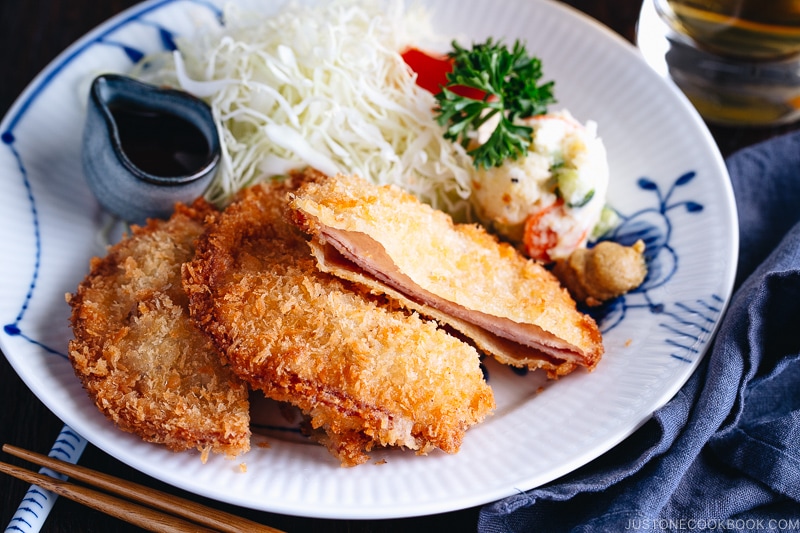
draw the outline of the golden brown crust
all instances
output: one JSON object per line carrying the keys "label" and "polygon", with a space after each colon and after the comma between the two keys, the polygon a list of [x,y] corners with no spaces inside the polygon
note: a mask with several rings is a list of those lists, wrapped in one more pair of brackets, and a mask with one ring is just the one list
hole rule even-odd
{"label": "golden brown crust", "polygon": [[[316,241],[318,259],[323,258],[319,251],[332,245],[360,268],[342,269],[330,268],[331,272],[365,284],[375,291],[381,290],[395,298],[399,292],[409,298],[401,301],[404,305],[444,321],[475,340],[477,345],[504,363],[546,369],[552,378],[567,373],[580,365],[593,370],[603,354],[602,338],[594,319],[576,309],[575,302],[552,274],[541,265],[523,257],[509,245],[500,242],[480,227],[454,223],[446,214],[419,202],[416,198],[394,186],[377,187],[357,177],[339,175],[304,185],[294,196],[291,202],[293,221]],[[374,279],[369,283],[355,275],[359,269]],[[420,304],[443,311],[442,316],[424,310]],[[515,349],[513,343],[535,350]],[[469,324],[485,329],[488,335],[480,332]]]}
{"label": "golden brown crust", "polygon": [[183,285],[189,296],[192,314],[200,328],[208,333],[242,378],[271,398],[292,403],[309,416],[312,428],[323,431],[322,443],[347,467],[367,461],[367,452],[375,446],[403,446],[424,454],[437,447],[451,454],[457,451],[467,428],[483,419],[494,406],[493,394],[483,378],[476,350],[439,329],[434,322],[388,309],[334,277],[319,272],[302,235],[285,220],[286,193],[293,189],[293,183],[256,186],[243,192],[240,198],[215,219],[199,242],[196,258],[184,267]]}
{"label": "golden brown crust", "polygon": [[517,367],[524,367],[530,370],[542,369],[553,379],[569,374],[578,367],[575,363],[560,360],[545,353],[506,339],[476,325],[443,312],[436,308],[423,302],[414,300],[395,288],[370,276],[345,259],[331,245],[324,245],[313,239],[309,245],[320,269],[343,279],[362,285],[376,294],[383,294],[398,303],[401,307],[417,311],[420,315],[431,318],[442,324],[448,325],[474,343],[477,348],[492,356],[501,363]]}
{"label": "golden brown crust", "polygon": [[195,239],[204,231],[203,218],[214,210],[205,202],[199,201],[190,207],[180,205],[169,221],[151,220],[143,227],[134,227],[131,234],[109,249],[105,257],[92,259],[90,272],[79,285],[75,294],[68,295],[74,339],[69,343],[69,357],[76,374],[99,409],[121,429],[138,435],[146,441],[160,443],[175,451],[195,448],[205,453],[210,451],[233,456],[248,450],[250,436],[247,386],[223,365],[214,345],[190,322],[187,299],[181,287],[181,263],[193,257]]}

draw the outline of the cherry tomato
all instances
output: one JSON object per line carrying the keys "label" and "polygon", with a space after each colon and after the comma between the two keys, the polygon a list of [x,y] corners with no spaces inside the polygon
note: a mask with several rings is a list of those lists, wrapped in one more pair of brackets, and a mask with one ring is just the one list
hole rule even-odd
{"label": "cherry tomato", "polygon": [[[443,86],[447,84],[447,74],[451,72],[453,67],[452,60],[446,55],[432,55],[413,47],[403,51],[402,56],[407,65],[417,74],[417,85],[427,90],[433,94],[438,94]],[[484,98],[484,93],[476,89],[456,86],[450,89],[462,96],[478,100]]]}

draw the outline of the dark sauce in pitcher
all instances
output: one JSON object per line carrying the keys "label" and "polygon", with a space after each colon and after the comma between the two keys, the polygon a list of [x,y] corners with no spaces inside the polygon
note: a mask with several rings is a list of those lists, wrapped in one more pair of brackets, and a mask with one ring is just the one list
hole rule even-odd
{"label": "dark sauce in pitcher", "polygon": [[206,138],[199,129],[179,116],[166,112],[150,110],[127,102],[112,102],[108,107],[117,126],[122,150],[132,164],[148,174],[165,178],[192,175],[205,167],[212,158],[209,144]]}

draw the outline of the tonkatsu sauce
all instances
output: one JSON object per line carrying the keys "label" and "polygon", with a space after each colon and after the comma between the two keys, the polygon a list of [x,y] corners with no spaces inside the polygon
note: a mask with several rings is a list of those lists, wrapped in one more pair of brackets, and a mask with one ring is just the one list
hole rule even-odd
{"label": "tonkatsu sauce", "polygon": [[194,174],[208,164],[212,157],[208,141],[199,129],[179,116],[168,112],[154,111],[126,102],[111,102],[109,108],[118,130],[122,150],[131,163],[144,172],[155,176],[167,178],[184,176]]}

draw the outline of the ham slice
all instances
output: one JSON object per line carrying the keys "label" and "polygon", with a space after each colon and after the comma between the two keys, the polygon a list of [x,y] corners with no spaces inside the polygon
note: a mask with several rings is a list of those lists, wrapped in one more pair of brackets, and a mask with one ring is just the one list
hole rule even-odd
{"label": "ham slice", "polygon": [[411,195],[394,186],[377,186],[357,177],[339,175],[328,177],[318,175],[295,193],[290,200],[292,222],[311,236],[310,246],[321,270],[367,287],[374,293],[386,295],[401,305],[450,327],[472,341],[478,348],[505,364],[532,369],[544,369],[552,379],[567,374],[579,367],[593,370],[603,355],[602,338],[595,321],[577,309],[574,301],[553,275],[541,265],[524,257],[508,244],[500,242],[479,226],[454,223],[448,215],[420,202]]}

